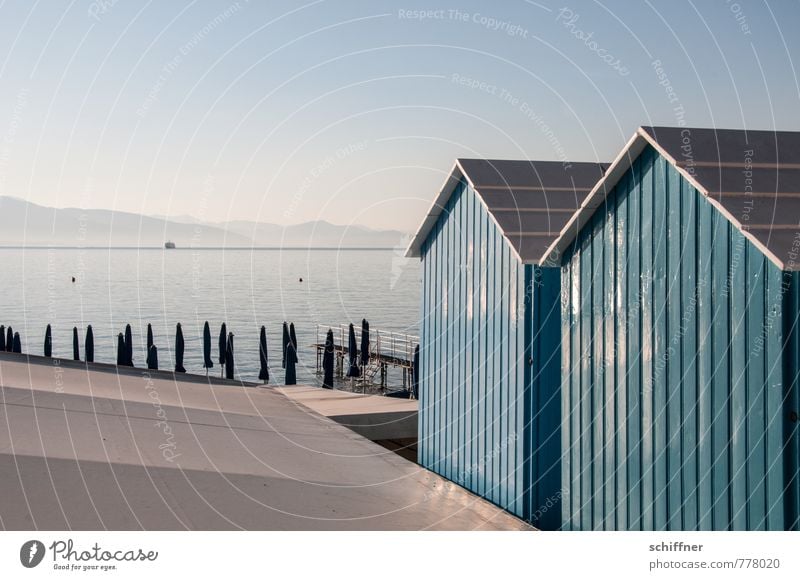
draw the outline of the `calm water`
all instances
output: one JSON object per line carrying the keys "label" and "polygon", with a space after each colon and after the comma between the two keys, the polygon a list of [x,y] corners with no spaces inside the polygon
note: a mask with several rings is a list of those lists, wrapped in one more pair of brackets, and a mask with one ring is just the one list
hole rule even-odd
{"label": "calm water", "polygon": [[1,279],[0,322],[20,333],[24,352],[42,355],[45,326],[52,324],[54,356],[72,358],[72,327],[79,327],[82,356],[85,326],[92,323],[95,339],[95,361],[116,362],[116,337],[129,322],[134,332],[134,365],[145,367],[146,323],[153,326],[160,368],[173,368],[175,324],[181,322],[186,343],[185,364],[187,371],[202,374],[202,323],[210,321],[216,373],[217,341],[221,321],[235,334],[236,374],[245,381],[258,379],[258,335],[261,324],[267,327],[272,383],[283,381],[280,357],[281,324],[284,320],[295,323],[299,345],[298,382],[312,381],[315,367],[315,349],[308,347],[316,340],[316,324],[335,325],[369,319],[372,330],[377,328],[418,335],[420,276],[419,260],[407,260],[397,251],[296,250],[267,250],[39,249],[0,249]]}

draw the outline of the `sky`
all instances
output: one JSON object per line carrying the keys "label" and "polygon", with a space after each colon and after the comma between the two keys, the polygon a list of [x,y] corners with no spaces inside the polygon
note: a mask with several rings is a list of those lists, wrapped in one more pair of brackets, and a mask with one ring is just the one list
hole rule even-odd
{"label": "sky", "polygon": [[318,220],[414,232],[457,157],[590,161],[611,161],[640,125],[800,130],[800,38],[795,32],[800,9],[798,1],[564,1],[445,2],[255,1],[12,0],[0,3],[0,193],[55,207],[106,208],[154,215],[191,216],[209,222],[248,220],[287,224]]}

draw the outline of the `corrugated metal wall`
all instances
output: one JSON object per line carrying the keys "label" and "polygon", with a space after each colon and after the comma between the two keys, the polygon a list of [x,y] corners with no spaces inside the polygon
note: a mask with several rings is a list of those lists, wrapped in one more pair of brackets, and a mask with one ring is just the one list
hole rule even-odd
{"label": "corrugated metal wall", "polygon": [[419,451],[421,464],[518,515],[523,515],[523,443],[522,432],[524,421],[524,327],[522,323],[524,295],[524,268],[514,258],[507,243],[472,190],[463,182],[457,187],[423,248],[423,315],[421,344],[420,430]]}
{"label": "corrugated metal wall", "polygon": [[[552,481],[552,470],[542,477],[532,456],[531,446],[539,445],[540,435],[530,433],[531,406],[538,404],[529,387],[533,378],[527,361],[532,352],[525,344],[535,345],[541,334],[532,332],[533,312],[525,303],[542,304],[535,291],[528,297],[526,287],[535,287],[539,276],[532,267],[521,264],[471,188],[463,181],[457,188],[422,248],[423,264],[419,438],[419,460],[421,464],[519,516],[529,518],[533,500],[527,492],[532,478],[546,482]],[[551,294],[556,306],[550,303],[549,310],[557,309],[558,290]],[[557,344],[557,332],[551,335],[550,345]],[[553,461],[558,462],[558,449],[552,449]],[[548,402],[558,401],[558,396],[550,393]],[[558,389],[558,381],[550,380],[551,389]],[[553,377],[539,372],[538,380]]]}
{"label": "corrugated metal wall", "polygon": [[791,393],[785,379],[784,334],[785,279],[780,271],[651,148],[645,150],[565,254],[562,264],[562,462],[564,530],[639,529],[651,530],[783,529],[792,510],[783,492],[791,462],[786,452],[786,400]]}

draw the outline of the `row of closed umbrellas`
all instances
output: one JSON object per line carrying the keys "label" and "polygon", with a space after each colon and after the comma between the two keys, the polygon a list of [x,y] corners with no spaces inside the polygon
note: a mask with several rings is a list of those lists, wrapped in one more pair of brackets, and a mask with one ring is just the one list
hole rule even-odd
{"label": "row of closed umbrellas", "polygon": [[0,325],[0,351],[21,353],[21,343],[19,333],[14,332],[11,326],[6,329],[4,325]]}
{"label": "row of closed umbrellas", "polygon": [[[369,339],[369,322],[362,320],[360,348],[356,339],[354,326],[350,323],[348,341],[348,355],[349,363],[347,377],[354,378],[359,376],[370,360]],[[296,385],[297,341],[294,324],[284,322],[282,332],[282,366],[285,370],[285,385]],[[218,362],[221,368],[221,376],[234,380],[234,334],[227,331],[226,324],[222,322],[218,339]],[[323,388],[334,388],[335,347],[333,330],[329,329],[326,336],[323,358]],[[127,324],[124,333],[119,333],[117,339],[117,365],[134,367],[132,327]],[[14,332],[11,326],[0,325],[0,351],[21,353],[21,340],[18,332]],[[260,361],[259,380],[267,384],[270,378],[266,327],[261,325],[259,340],[259,357]],[[175,373],[185,373],[184,361],[185,343],[181,323],[176,324],[175,351]],[[159,370],[158,349],[154,343],[152,327],[148,323],[147,328],[146,366],[151,370]],[[203,331],[203,366],[207,371],[214,366],[210,325],[206,320]],[[94,363],[94,338],[92,326],[87,325],[84,343],[84,362]],[[415,398],[418,390],[419,358],[419,345],[415,350],[412,371],[412,381]],[[47,324],[44,341],[44,356],[52,357],[52,328]],[[73,326],[73,360],[81,360],[78,328]]]}
{"label": "row of closed umbrellas", "polygon": [[[348,357],[349,361],[347,378],[355,378],[361,376],[361,369],[368,365],[370,357],[369,345],[370,337],[369,324],[366,319],[362,319],[360,351],[356,338],[354,325],[350,323],[348,334]],[[323,354],[323,387],[332,389],[334,385],[335,347],[333,331],[329,328],[326,336]]]}
{"label": "row of closed umbrellas", "polygon": [[[284,322],[282,337],[282,366],[285,370],[285,384],[290,385],[296,384],[297,342],[294,324]],[[234,334],[227,331],[226,324],[221,323],[218,341],[218,362],[221,367],[221,375],[229,379],[234,379]],[[131,325],[127,324],[124,332],[118,333],[116,366],[134,366],[133,353],[133,337]],[[21,342],[19,333],[0,325],[0,351],[21,353]],[[259,356],[260,362],[259,379],[265,383],[269,381],[269,365],[266,328],[261,325],[259,341]],[[185,343],[181,324],[177,322],[175,341],[175,373],[185,373],[184,361]],[[148,322],[147,328],[146,363],[149,370],[159,370],[158,349],[154,343],[152,327]],[[212,355],[211,333],[208,321],[205,321],[203,333],[203,366],[207,371],[214,366]],[[88,324],[84,341],[84,362],[94,363],[94,336],[92,326]],[[45,329],[44,348],[44,356],[52,357],[52,329],[49,323]],[[81,360],[78,328],[73,326],[73,359],[77,361]]]}

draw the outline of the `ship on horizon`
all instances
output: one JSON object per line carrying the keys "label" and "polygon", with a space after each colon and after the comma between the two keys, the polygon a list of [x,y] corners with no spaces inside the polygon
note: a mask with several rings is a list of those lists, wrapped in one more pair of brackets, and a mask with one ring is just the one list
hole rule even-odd
{"label": "ship on horizon", "polygon": [[165,249],[175,249],[176,247],[175,243],[171,241],[167,241],[164,245]]}

